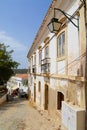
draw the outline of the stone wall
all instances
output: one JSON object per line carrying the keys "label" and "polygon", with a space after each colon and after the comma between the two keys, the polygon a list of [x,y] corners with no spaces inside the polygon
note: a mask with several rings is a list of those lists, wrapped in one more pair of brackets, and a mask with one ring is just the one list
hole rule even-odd
{"label": "stone wall", "polygon": [[6,98],[7,94],[3,95],[0,99],[0,105],[6,101]]}

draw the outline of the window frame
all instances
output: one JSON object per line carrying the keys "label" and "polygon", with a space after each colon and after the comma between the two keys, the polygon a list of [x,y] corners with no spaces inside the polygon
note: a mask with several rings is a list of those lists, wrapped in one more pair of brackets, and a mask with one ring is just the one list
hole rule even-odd
{"label": "window frame", "polygon": [[36,65],[36,52],[34,55],[34,65]]}
{"label": "window frame", "polygon": [[[44,54],[45,54],[45,58],[49,58],[49,45],[45,46],[45,51]],[[46,49],[48,48],[48,50],[46,51]],[[46,53],[48,53],[47,55]],[[47,52],[48,51],[48,52]]]}
{"label": "window frame", "polygon": [[[65,37],[66,34],[65,34],[65,31],[62,32],[58,35],[58,37],[57,37],[57,57],[58,59],[64,59],[65,58],[65,54],[66,52],[65,52],[66,50],[65,51],[66,37]],[[60,41],[61,42],[61,45],[60,44],[61,52],[60,52],[60,55],[58,55],[59,54],[59,51],[58,50],[59,50],[59,47],[58,46],[59,46],[58,40],[59,41],[59,38],[63,40]],[[62,37],[64,36],[64,42]],[[63,48],[64,48],[64,54],[63,54]],[[62,44],[62,43],[64,43]],[[64,47],[63,46],[64,45]],[[62,42],[63,41],[63,42]]]}
{"label": "window frame", "polygon": [[[45,60],[47,58],[49,58],[49,43],[50,37],[46,37],[44,41],[44,56]],[[46,55],[46,48],[48,48],[48,55]]]}
{"label": "window frame", "polygon": [[39,65],[41,65],[42,59],[42,50],[43,49],[39,50]]}

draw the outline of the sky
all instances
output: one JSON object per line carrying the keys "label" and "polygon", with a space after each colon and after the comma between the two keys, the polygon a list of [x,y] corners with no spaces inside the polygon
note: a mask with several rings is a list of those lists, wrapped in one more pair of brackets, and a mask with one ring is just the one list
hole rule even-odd
{"label": "sky", "polygon": [[12,56],[13,60],[14,60],[20,63],[20,66],[17,68],[28,68],[28,63],[27,56],[29,49],[31,46],[38,31],[50,5],[52,1],[53,0],[0,0],[0,43],[5,43],[3,44],[11,46],[9,48],[11,51],[11,49],[15,51],[13,53]]}

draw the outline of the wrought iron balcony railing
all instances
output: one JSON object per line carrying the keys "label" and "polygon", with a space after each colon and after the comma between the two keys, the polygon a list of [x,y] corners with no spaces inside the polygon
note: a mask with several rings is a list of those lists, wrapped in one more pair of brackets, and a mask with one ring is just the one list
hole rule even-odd
{"label": "wrought iron balcony railing", "polygon": [[44,73],[48,73],[46,74],[50,73],[50,58],[46,58],[42,60],[41,67],[41,72]]}

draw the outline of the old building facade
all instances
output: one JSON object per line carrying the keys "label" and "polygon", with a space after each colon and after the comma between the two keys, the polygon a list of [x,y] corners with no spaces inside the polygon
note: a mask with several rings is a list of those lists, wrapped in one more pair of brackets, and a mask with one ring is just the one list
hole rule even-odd
{"label": "old building facade", "polygon": [[[85,101],[85,92],[84,88],[85,84],[84,80],[85,72],[85,66],[86,44],[86,19],[84,1],[76,0],[68,0],[67,2],[62,0],[53,0],[44,19],[31,47],[29,51],[27,56],[29,64],[29,72],[28,70],[29,77],[28,81],[29,81],[30,94],[30,98],[37,106],[38,107],[43,110],[47,110],[50,114],[56,117],[59,116],[61,119],[64,126],[70,130],[84,130],[85,123],[84,119]],[[55,13],[55,17],[59,19],[62,24],[61,28],[59,29],[57,33],[51,33],[48,28],[47,26],[54,14],[54,8],[60,9],[64,11],[71,20],[70,22],[61,12],[56,10]],[[73,25],[74,22],[76,26]]]}

